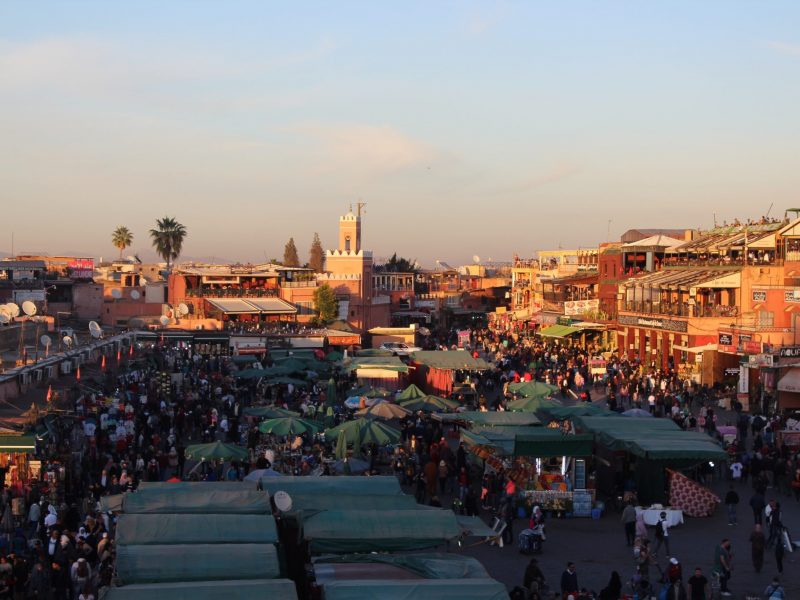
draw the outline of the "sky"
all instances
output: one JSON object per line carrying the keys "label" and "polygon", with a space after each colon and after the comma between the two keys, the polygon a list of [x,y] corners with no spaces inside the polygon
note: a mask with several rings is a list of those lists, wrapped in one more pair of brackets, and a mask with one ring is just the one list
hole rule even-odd
{"label": "sky", "polygon": [[136,239],[127,253],[153,258],[148,232],[158,217],[173,216],[188,228],[183,257],[255,262],[282,256],[284,243],[293,236],[303,259],[316,231],[326,248],[335,246],[338,217],[359,199],[365,202],[364,244],[377,258],[397,253],[431,267],[435,260],[463,265],[474,255],[497,261],[546,249],[595,247],[631,228],[709,228],[716,221],[784,215],[784,209],[800,205],[800,2],[624,2],[265,2],[184,0],[96,2],[4,0],[0,14],[0,251],[14,251],[114,256],[110,235],[117,225],[129,226]]}

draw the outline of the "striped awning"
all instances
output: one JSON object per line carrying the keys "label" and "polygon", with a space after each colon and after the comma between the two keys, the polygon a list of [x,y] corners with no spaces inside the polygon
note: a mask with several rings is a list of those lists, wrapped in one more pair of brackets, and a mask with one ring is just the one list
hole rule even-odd
{"label": "striped awning", "polygon": [[206,301],[214,308],[226,314],[253,314],[276,315],[292,315],[297,313],[297,308],[292,304],[279,298],[206,298]]}

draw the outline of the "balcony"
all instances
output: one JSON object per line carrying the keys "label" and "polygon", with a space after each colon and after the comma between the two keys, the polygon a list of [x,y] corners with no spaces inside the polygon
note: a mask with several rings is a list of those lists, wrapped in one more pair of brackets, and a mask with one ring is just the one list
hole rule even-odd
{"label": "balcony", "polygon": [[254,289],[234,288],[223,288],[219,289],[211,288],[192,288],[186,290],[186,297],[193,298],[202,298],[206,297],[213,298],[237,298],[248,297],[252,298],[271,297],[279,297],[279,288],[258,288]]}
{"label": "balcony", "polygon": [[670,316],[691,317],[706,317],[713,318],[736,317],[740,314],[737,306],[713,305],[701,306],[691,305],[687,303],[655,303],[643,301],[624,302],[620,310],[632,312]]}

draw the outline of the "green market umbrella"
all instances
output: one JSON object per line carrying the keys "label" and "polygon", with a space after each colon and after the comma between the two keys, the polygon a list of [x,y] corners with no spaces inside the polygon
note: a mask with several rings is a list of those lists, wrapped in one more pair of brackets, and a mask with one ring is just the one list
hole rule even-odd
{"label": "green market umbrella", "polygon": [[411,413],[409,410],[387,401],[380,401],[367,408],[356,411],[356,415],[363,416],[369,416],[386,419],[402,418],[407,416]]}
{"label": "green market umbrella", "polygon": [[336,405],[337,399],[336,388],[336,384],[333,378],[329,378],[326,395],[326,405],[331,407]]}
{"label": "green market umbrella", "polygon": [[388,390],[381,388],[372,388],[365,392],[367,393],[361,394],[369,398],[387,398],[391,396],[391,394]]}
{"label": "green market umbrella", "polygon": [[291,384],[297,387],[304,387],[310,384],[306,381],[289,377],[278,377],[271,379],[267,380],[267,385],[281,385],[279,384],[287,385]]}
{"label": "green market umbrella", "polygon": [[337,351],[332,351],[325,356],[325,360],[329,362],[337,362],[343,360],[344,357],[343,354]]}
{"label": "green market umbrella", "polygon": [[525,397],[519,398],[508,403],[507,407],[509,411],[526,412],[535,412],[541,410],[547,410],[559,407],[563,405],[540,396],[538,397]]}
{"label": "green market umbrella", "polygon": [[414,412],[419,411],[434,413],[435,412],[451,411],[461,406],[460,402],[431,395],[426,395],[420,398],[398,401],[398,405],[406,409]]}
{"label": "green market umbrella", "polygon": [[296,435],[302,434],[307,432],[316,433],[322,429],[322,425],[315,422],[295,417],[280,417],[267,420],[259,424],[258,428],[260,432],[279,436]]}
{"label": "green market umbrella", "polygon": [[291,373],[304,373],[308,370],[308,366],[306,362],[297,358],[291,357],[283,359],[276,359],[275,365],[283,368],[287,370]]}
{"label": "green market umbrella", "polygon": [[249,456],[248,450],[240,446],[217,441],[212,443],[191,445],[185,449],[185,457],[193,460],[202,461],[221,460],[225,461],[242,460],[247,460]]}
{"label": "green market umbrella", "polygon": [[537,381],[529,381],[527,382],[513,383],[508,386],[511,393],[519,396],[530,397],[541,397],[543,398],[551,395],[558,391],[558,387]]}
{"label": "green market umbrella", "polygon": [[340,430],[339,432],[334,454],[335,458],[340,460],[347,457],[347,445],[346,434],[344,430]]}
{"label": "green market umbrella", "polygon": [[396,399],[399,401],[415,399],[424,398],[426,395],[424,391],[414,384],[410,384],[406,389],[396,396]]}
{"label": "green market umbrella", "polygon": [[292,411],[275,406],[256,406],[254,407],[249,407],[244,409],[243,413],[248,416],[260,417],[268,419],[272,419],[282,417],[299,417],[300,413]]}
{"label": "green market umbrella", "polygon": [[400,438],[400,431],[381,422],[364,418],[348,421],[326,431],[325,434],[328,439],[338,438],[340,431],[344,431],[347,443],[361,445],[371,443],[382,445],[397,443]]}

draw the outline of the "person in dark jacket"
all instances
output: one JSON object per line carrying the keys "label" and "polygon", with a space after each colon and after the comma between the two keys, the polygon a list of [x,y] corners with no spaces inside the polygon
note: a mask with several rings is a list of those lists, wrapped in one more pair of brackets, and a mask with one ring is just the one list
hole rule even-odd
{"label": "person in dark jacket", "polygon": [[561,592],[563,598],[570,594],[577,597],[579,589],[575,564],[572,562],[568,562],[566,569],[562,574],[560,584]]}
{"label": "person in dark jacket", "polygon": [[622,584],[620,576],[617,571],[612,571],[609,582],[605,588],[600,593],[599,600],[619,600],[622,589]]}

